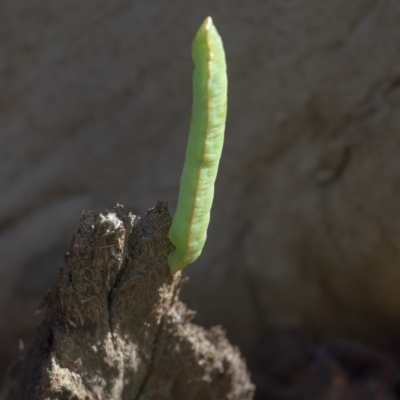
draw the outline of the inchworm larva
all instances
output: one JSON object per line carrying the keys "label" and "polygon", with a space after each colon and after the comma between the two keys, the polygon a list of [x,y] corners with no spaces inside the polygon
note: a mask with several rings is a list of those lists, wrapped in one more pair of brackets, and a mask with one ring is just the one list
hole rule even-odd
{"label": "inchworm larva", "polygon": [[193,100],[190,130],[183,171],[181,177],[177,209],[169,233],[169,237],[175,248],[169,255],[168,263],[172,273],[180,270],[196,260],[201,253],[207,236],[207,230],[210,218],[210,211],[214,195],[214,186],[223,145],[227,107],[227,80],[225,55],[222,41],[212,21],[211,17],[207,17],[196,34],[192,46],[192,56],[194,64],[193,85]]}

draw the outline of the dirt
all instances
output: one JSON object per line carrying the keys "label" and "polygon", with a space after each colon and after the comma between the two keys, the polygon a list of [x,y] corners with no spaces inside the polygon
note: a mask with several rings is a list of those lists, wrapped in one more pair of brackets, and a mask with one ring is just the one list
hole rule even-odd
{"label": "dirt", "polygon": [[121,206],[105,211],[87,211],[82,214],[78,231],[74,236],[56,284],[45,298],[46,315],[31,349],[13,365],[0,399],[114,399],[146,399],[203,400],[212,399],[251,400],[255,391],[245,364],[238,350],[227,341],[224,331],[219,327],[206,330],[192,323],[194,313],[179,301],[179,292],[185,282],[180,273],[171,275],[167,263],[167,256],[172,248],[167,235],[171,220],[166,204],[159,203],[142,218],[133,215]]}
{"label": "dirt", "polygon": [[394,400],[400,398],[400,359],[398,349],[379,349],[354,341],[336,338],[319,340],[302,337],[297,333],[289,333],[278,335],[268,335],[259,342],[254,353],[249,359],[249,366],[252,372],[252,377],[257,387],[255,400]]}

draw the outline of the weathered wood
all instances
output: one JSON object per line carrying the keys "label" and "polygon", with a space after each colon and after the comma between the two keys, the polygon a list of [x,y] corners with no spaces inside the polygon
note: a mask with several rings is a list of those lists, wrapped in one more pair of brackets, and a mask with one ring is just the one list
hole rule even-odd
{"label": "weathered wood", "polygon": [[1,398],[9,400],[34,399],[161,399],[188,400],[227,399],[252,400],[254,389],[245,365],[237,349],[229,344],[222,329],[214,328],[208,331],[190,322],[194,315],[178,298],[179,290],[185,282],[179,273],[171,275],[166,260],[172,246],[167,236],[171,221],[166,204],[159,203],[142,218],[131,214],[121,206],[101,212],[89,211],[82,214],[79,228],[72,240],[69,252],[56,284],[46,298],[47,312],[34,344],[28,354],[14,365]]}

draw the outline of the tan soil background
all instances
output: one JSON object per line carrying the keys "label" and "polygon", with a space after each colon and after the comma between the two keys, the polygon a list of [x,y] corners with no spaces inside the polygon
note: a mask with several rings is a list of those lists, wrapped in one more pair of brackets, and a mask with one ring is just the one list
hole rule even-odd
{"label": "tan soil background", "polygon": [[396,339],[400,324],[400,133],[400,3],[396,0],[303,0],[151,1],[4,0],[0,4],[0,360],[2,370],[18,352],[19,338],[28,343],[41,319],[34,314],[43,295],[51,288],[83,209],[102,208],[120,203],[140,214],[160,200],[169,202],[172,213],[175,207],[187,136],[191,101],[191,39],[204,17],[211,14],[225,42],[229,72],[229,113],[226,138],[207,245],[202,258],[186,271],[192,279],[182,294],[190,307],[198,311],[198,321],[207,325],[224,324],[229,338],[246,352],[269,330],[294,330],[342,335],[385,345]]}

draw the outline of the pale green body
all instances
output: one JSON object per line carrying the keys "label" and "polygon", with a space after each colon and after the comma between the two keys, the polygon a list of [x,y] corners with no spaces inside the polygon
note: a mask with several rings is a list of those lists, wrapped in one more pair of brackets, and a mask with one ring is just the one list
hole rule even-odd
{"label": "pale green body", "polygon": [[172,272],[180,270],[196,260],[201,253],[206,239],[214,193],[214,187],[223,145],[227,107],[227,81],[225,56],[222,41],[209,16],[201,26],[194,39],[192,47],[192,55],[195,67],[193,78],[193,103],[190,130],[186,153],[185,162],[180,182],[180,188],[177,209],[169,233],[169,238],[176,249],[169,254],[168,263]]}

